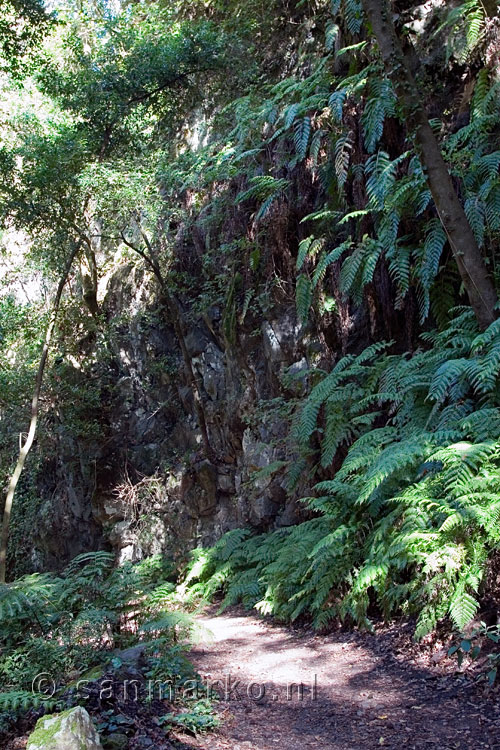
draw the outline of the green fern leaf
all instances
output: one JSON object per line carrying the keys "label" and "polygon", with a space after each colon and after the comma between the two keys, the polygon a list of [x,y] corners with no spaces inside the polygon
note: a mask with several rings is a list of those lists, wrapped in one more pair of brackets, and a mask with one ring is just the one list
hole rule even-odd
{"label": "green fern leaf", "polygon": [[298,160],[303,160],[306,156],[311,133],[311,122],[310,117],[306,116],[296,122],[294,128],[294,141]]}
{"label": "green fern leaf", "polygon": [[303,326],[307,321],[312,301],[312,287],[310,279],[305,274],[301,274],[297,279],[296,286],[296,306],[298,319]]}
{"label": "green fern leaf", "polygon": [[459,587],[457,591],[454,595],[450,603],[449,613],[454,624],[461,632],[469,622],[473,619],[478,608],[478,602],[471,595],[464,591]]}

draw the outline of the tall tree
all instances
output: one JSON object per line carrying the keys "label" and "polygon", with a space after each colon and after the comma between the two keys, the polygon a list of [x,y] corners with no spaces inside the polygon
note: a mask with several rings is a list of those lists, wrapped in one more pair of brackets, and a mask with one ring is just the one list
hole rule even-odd
{"label": "tall tree", "polygon": [[[105,35],[102,28],[90,41],[72,33],[71,26],[61,54],[67,56],[67,67],[63,70],[49,52],[38,74],[38,85],[60,106],[65,122],[62,126],[45,123],[46,128],[32,122],[24,133],[18,134],[17,145],[0,147],[0,188],[1,210],[5,223],[25,230],[33,237],[47,236],[45,251],[54,261],[60,258],[61,238],[74,246],[59,281],[40,359],[31,406],[30,425],[7,490],[0,541],[0,581],[5,581],[7,549],[12,508],[17,485],[35,438],[38,423],[41,390],[50,346],[65,285],[78,252],[82,248],[80,279],[83,299],[94,317],[99,315],[96,297],[97,275],[93,241],[99,216],[94,214],[84,174],[89,165],[101,168],[124,149],[131,146],[140,149],[144,141],[144,129],[154,131],[159,122],[174,130],[184,110],[182,105],[190,106],[201,77],[218,65],[221,44],[211,25],[204,23],[178,26],[174,29],[143,18],[140,14],[136,24],[121,26],[121,18],[111,18]],[[193,395],[206,454],[212,457],[198,381],[185,345],[183,328],[176,300],[169,292],[160,270],[146,253],[145,258],[162,285],[162,291],[170,309]]]}
{"label": "tall tree", "polygon": [[431,127],[415,81],[404,54],[395,28],[391,6],[389,0],[362,0],[363,7],[376,39],[387,75],[392,82],[404,113],[409,131],[415,142],[440,220],[446,232],[462,281],[481,329],[486,328],[496,317],[495,308],[498,298],[477,242],[451,178],[436,137]]}
{"label": "tall tree", "polygon": [[40,405],[40,398],[46,365],[64,288],[71,270],[75,258],[80,248],[80,243],[75,243],[67,261],[59,282],[54,300],[50,319],[46,332],[39,363],[31,405],[31,417],[27,436],[20,448],[19,454],[14,471],[10,478],[7,491],[3,513],[2,526],[0,538],[0,583],[4,583],[6,579],[6,563],[12,507],[16,489],[28,454],[32,447],[36,434]]}

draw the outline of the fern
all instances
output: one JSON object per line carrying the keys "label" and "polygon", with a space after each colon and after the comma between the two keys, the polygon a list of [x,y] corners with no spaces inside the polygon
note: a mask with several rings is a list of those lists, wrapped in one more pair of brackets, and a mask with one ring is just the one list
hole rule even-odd
{"label": "fern", "polygon": [[311,132],[311,122],[310,117],[306,116],[296,122],[294,128],[294,140],[297,157],[299,160],[303,160],[307,153]]}
{"label": "fern", "polygon": [[247,190],[240,192],[236,198],[237,203],[252,199],[257,199],[262,202],[256,217],[257,220],[263,218],[275,200],[282,196],[289,183],[287,179],[276,179],[270,175],[254,176],[249,180],[250,186]]}
{"label": "fern", "polygon": [[312,287],[316,288],[320,280],[322,280],[329,266],[339,260],[345,252],[349,249],[351,244],[350,241],[346,241],[326,254],[322,254],[314,271],[312,282]]}
{"label": "fern", "polygon": [[484,241],[485,221],[485,208],[481,201],[476,197],[468,197],[464,206],[466,215],[473,231],[477,242],[479,246],[482,246]]}
{"label": "fern", "polygon": [[379,78],[373,76],[370,80],[369,91],[361,120],[365,144],[368,153],[373,153],[382,136],[384,124],[386,117],[394,116],[395,112],[395,104],[396,98],[390,82],[381,75]]}
{"label": "fern", "polygon": [[438,219],[433,219],[426,225],[426,234],[423,254],[419,276],[420,282],[423,292],[422,302],[420,306],[420,317],[421,321],[425,320],[429,314],[430,302],[429,292],[439,270],[439,265],[442,253],[447,240],[447,237],[441,223]]}
{"label": "fern", "polygon": [[344,10],[347,26],[351,34],[358,34],[361,29],[363,21],[363,9],[360,0],[344,0]]}
{"label": "fern", "polygon": [[337,139],[335,146],[335,171],[339,188],[342,189],[347,181],[351,152],[353,144],[350,134],[347,134]]}
{"label": "fern", "polygon": [[462,4],[455,8],[450,9],[444,21],[437,31],[446,28],[450,31],[447,49],[448,57],[454,56],[462,64],[476,51],[484,36],[485,13],[484,8],[480,0],[466,0]]}
{"label": "fern", "polygon": [[312,164],[315,166],[317,165],[320,151],[325,132],[321,128],[316,130],[315,130],[312,136],[311,141],[309,152],[310,159],[312,160]]}
{"label": "fern", "polygon": [[368,159],[365,166],[365,171],[367,175],[366,188],[372,206],[377,209],[383,209],[386,197],[394,183],[396,175],[395,176],[396,163],[390,159],[387,153],[383,151],[379,151],[373,156]]}
{"label": "fern", "polygon": [[473,618],[478,608],[478,603],[475,598],[460,587],[455,591],[452,599],[450,602],[449,612],[454,625],[459,631],[463,631],[465,627]]}
{"label": "fern", "polygon": [[312,287],[310,279],[305,274],[301,274],[297,279],[296,286],[296,301],[297,315],[300,322],[304,325],[307,321],[312,299]]}
{"label": "fern", "polygon": [[313,258],[324,245],[324,239],[315,239],[311,236],[299,242],[298,256],[297,257],[296,266],[297,270],[301,270],[305,260],[308,257]]}
{"label": "fern", "polygon": [[251,473],[251,478],[253,482],[260,482],[268,479],[281,469],[288,465],[288,461],[273,461],[273,462],[255,472]]}
{"label": "fern", "polygon": [[21,711],[25,713],[32,709],[38,709],[43,706],[47,711],[51,711],[60,707],[61,704],[56,700],[48,699],[46,695],[25,691],[16,690],[14,691],[0,692],[0,712],[12,712],[17,713]]}
{"label": "fern", "polygon": [[[428,633],[446,616],[456,628],[463,628],[477,612],[479,590],[489,552],[500,544],[500,501],[498,497],[500,466],[498,383],[500,325],[498,321],[479,334],[470,309],[457,309],[446,329],[424,334],[430,348],[418,350],[413,357],[386,354],[387,344],[375,344],[358,355],[342,357],[329,373],[315,373],[320,379],[312,389],[302,409],[296,431],[306,463],[311,453],[311,437],[321,445],[321,465],[328,469],[336,461],[339,467],[333,477],[317,483],[314,496],[303,500],[319,516],[298,526],[257,536],[234,536],[230,554],[222,554],[224,541],[202,554],[205,560],[200,590],[212,594],[221,588],[226,594],[226,603],[238,601],[289,621],[308,615],[316,627],[325,627],[336,618],[348,618],[370,629],[369,610],[375,601],[387,618],[396,612],[417,613],[416,638]],[[473,394],[480,393],[485,403],[478,409]]]}
{"label": "fern", "polygon": [[325,47],[328,52],[333,50],[340,30],[338,25],[332,21],[329,21],[326,26],[325,35]]}
{"label": "fern", "polygon": [[68,578],[77,574],[86,578],[96,578],[101,577],[110,570],[114,562],[115,558],[114,554],[102,551],[84,553],[74,558],[67,567],[65,573]]}

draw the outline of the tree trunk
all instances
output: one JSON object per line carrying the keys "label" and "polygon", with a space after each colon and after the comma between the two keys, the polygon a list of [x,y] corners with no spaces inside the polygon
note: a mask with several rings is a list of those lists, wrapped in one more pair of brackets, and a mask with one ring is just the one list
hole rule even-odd
{"label": "tree trunk", "polygon": [[440,220],[447,234],[460,275],[481,330],[485,328],[497,317],[494,310],[497,301],[497,295],[474,235],[456,191],[436,138],[429,123],[426,112],[418,94],[416,83],[406,61],[394,25],[390,3],[386,0],[362,0],[363,7],[378,44],[387,75],[392,82],[405,116],[408,129],[414,140]]}
{"label": "tree trunk", "polygon": [[484,9],[487,16],[491,18],[495,17],[498,12],[498,0],[481,0],[481,3]]}
{"label": "tree trunk", "polygon": [[80,271],[82,286],[83,301],[96,321],[99,323],[100,310],[97,300],[97,267],[95,254],[92,248],[87,250],[85,257],[81,257],[80,262]]}
{"label": "tree trunk", "polygon": [[63,290],[75,258],[81,245],[77,242],[67,262],[59,283],[54,300],[51,317],[47,328],[37,373],[31,407],[31,418],[28,433],[25,441],[21,447],[15,469],[10,479],[5,502],[0,540],[0,583],[5,583],[6,577],[6,560],[9,535],[10,522],[13,502],[17,485],[25,464],[26,458],[32,446],[36,434],[39,412],[39,402],[44,373],[50,346],[56,322]]}

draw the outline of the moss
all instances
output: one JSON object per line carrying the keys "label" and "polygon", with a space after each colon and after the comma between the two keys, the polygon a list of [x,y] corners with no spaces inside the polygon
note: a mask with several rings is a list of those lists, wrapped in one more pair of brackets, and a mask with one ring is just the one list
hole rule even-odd
{"label": "moss", "polygon": [[102,678],[105,670],[103,665],[98,665],[91,668],[82,674],[77,678],[67,685],[67,688],[77,687],[79,683],[83,681],[94,682]]}
{"label": "moss", "polygon": [[[47,745],[53,739],[55,734],[59,731],[62,719],[71,713],[75,709],[69,709],[59,714],[47,715],[40,718],[37,723],[34,731],[30,736],[27,746],[27,750],[33,747],[42,746]],[[48,723],[48,726],[44,726]]]}
{"label": "moss", "polygon": [[[54,738],[61,728],[61,723],[64,718],[69,716],[75,712],[75,708],[71,708],[58,714],[47,715],[39,719],[35,727],[34,731],[30,736],[27,746],[27,750],[49,749]],[[87,744],[84,738],[80,742],[80,746],[79,750],[86,750]]]}

